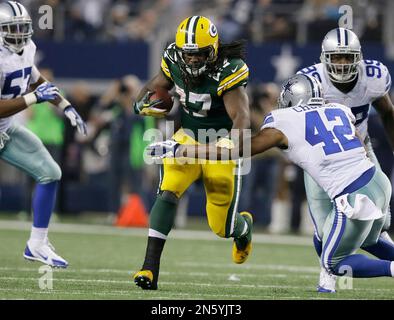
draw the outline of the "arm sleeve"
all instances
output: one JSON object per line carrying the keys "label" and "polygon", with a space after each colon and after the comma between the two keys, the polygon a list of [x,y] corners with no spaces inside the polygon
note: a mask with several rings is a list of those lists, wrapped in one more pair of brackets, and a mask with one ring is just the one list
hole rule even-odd
{"label": "arm sleeve", "polygon": [[240,86],[246,86],[248,82],[249,73],[249,69],[245,62],[240,59],[235,59],[230,62],[224,69],[221,74],[220,81],[218,86],[217,91],[218,96],[222,96],[226,92],[234,89]]}
{"label": "arm sleeve", "polygon": [[288,148],[286,149],[281,150],[288,153],[293,147],[293,139],[291,134],[290,133],[291,131],[290,124],[287,120],[287,119],[286,115],[281,112],[278,111],[280,110],[275,110],[265,116],[263,124],[260,130],[271,128],[276,129],[280,131],[287,137],[288,141]]}
{"label": "arm sleeve", "polygon": [[[382,97],[387,94],[390,90],[391,86],[391,76],[389,71],[387,67],[383,64],[379,62],[376,62],[380,64],[380,71],[381,73],[379,78],[379,74],[375,77],[368,78],[372,80],[368,83],[368,88],[372,93],[372,95],[374,99],[378,99]],[[370,67],[376,67],[376,65],[374,65]],[[367,67],[369,66],[368,64]]]}
{"label": "arm sleeve", "polygon": [[31,72],[31,83],[36,83],[40,77],[40,73],[37,67],[34,65]]}

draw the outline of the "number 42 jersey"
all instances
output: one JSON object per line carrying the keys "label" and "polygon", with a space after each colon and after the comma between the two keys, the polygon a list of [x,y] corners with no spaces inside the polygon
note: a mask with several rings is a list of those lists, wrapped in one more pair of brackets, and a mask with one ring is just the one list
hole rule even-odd
{"label": "number 42 jersey", "polygon": [[380,62],[375,60],[362,60],[358,66],[358,79],[354,88],[349,93],[344,93],[337,89],[330,80],[325,66],[321,63],[305,68],[297,72],[314,76],[321,82],[323,90],[323,95],[326,102],[333,103],[338,103],[349,107],[356,119],[355,124],[363,141],[367,135],[367,124],[370,107],[373,102],[384,95],[390,90],[391,84],[391,77],[387,67]]}
{"label": "number 42 jersey", "polygon": [[288,138],[288,147],[285,151],[291,161],[306,171],[323,189],[331,199],[342,192],[345,188],[362,175],[365,171],[375,165],[368,159],[363,145],[355,134],[355,118],[350,109],[343,105],[331,103],[324,105],[302,105],[291,108],[274,110],[266,116],[262,129],[269,128],[274,128],[282,132]]}
{"label": "number 42 jersey", "polygon": [[[27,92],[31,83],[36,83],[40,75],[40,74],[34,64],[34,59],[36,51],[36,47],[33,41],[30,40],[24,48],[22,53],[20,54],[15,53],[0,45],[0,90],[1,100],[7,100],[19,97]],[[5,132],[11,124],[12,116],[10,117],[0,119],[0,132]]]}

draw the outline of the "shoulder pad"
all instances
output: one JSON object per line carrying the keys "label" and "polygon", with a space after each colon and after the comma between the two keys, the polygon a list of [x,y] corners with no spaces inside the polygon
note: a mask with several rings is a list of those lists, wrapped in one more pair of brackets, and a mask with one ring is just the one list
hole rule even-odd
{"label": "shoulder pad", "polygon": [[319,80],[321,83],[322,81],[322,72],[321,68],[322,64],[320,62],[319,64],[315,64],[305,68],[301,69],[296,73],[299,74],[306,74],[312,76],[313,76]]}
{"label": "shoulder pad", "polygon": [[371,93],[373,97],[378,98],[383,96],[390,90],[391,86],[391,78],[390,73],[387,67],[382,63],[378,61],[374,60],[364,60],[361,66],[363,69],[364,75],[367,82],[367,88]]}
{"label": "shoulder pad", "polygon": [[224,92],[242,85],[242,86],[246,86],[248,80],[249,74],[249,69],[246,63],[241,59],[225,59],[222,66],[219,68],[220,74],[218,90],[218,96],[222,95]]}
{"label": "shoulder pad", "polygon": [[176,52],[175,43],[171,43],[164,51],[163,54],[163,58],[167,60],[171,63],[175,63],[176,61]]}
{"label": "shoulder pad", "polygon": [[161,69],[164,74],[167,78],[168,79],[172,81],[171,70],[171,65],[175,64],[176,62],[176,54],[175,43],[171,43],[164,51],[162,56],[161,63]]}

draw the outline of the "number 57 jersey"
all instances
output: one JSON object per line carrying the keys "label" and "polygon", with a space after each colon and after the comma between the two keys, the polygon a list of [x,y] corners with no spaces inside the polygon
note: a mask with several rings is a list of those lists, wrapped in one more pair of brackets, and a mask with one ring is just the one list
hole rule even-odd
{"label": "number 57 jersey", "polygon": [[315,77],[321,82],[323,90],[323,95],[326,102],[333,103],[338,103],[349,107],[356,119],[355,124],[363,141],[367,135],[367,124],[370,107],[373,102],[386,94],[390,90],[391,84],[391,77],[387,67],[380,62],[375,60],[362,60],[358,66],[358,77],[356,85],[350,92],[344,93],[337,89],[330,80],[325,66],[321,63],[305,68],[297,72],[310,75]]}
{"label": "number 57 jersey", "polygon": [[355,133],[355,118],[348,107],[338,104],[328,104],[326,105],[301,105],[291,108],[274,110],[266,116],[262,129],[269,128],[274,128],[282,132],[288,138],[288,147],[285,151],[291,161],[306,171],[323,189],[332,199],[339,194],[348,186],[374,165],[367,157],[364,147]]}
{"label": "number 57 jersey", "polygon": [[[7,100],[19,97],[27,92],[31,83],[34,83],[39,79],[40,73],[34,65],[34,59],[36,51],[36,47],[31,39],[24,48],[22,53],[20,54],[15,53],[0,45],[0,90],[1,100]],[[10,125],[12,117],[8,117],[0,119],[0,132],[6,131]]]}

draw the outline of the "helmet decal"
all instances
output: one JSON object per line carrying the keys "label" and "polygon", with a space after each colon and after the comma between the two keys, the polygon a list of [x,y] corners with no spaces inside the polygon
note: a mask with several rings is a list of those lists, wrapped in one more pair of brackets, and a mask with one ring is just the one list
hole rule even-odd
{"label": "helmet decal", "polygon": [[280,94],[278,100],[278,107],[283,108],[294,107],[300,104],[322,105],[324,103],[323,96],[320,83],[317,79],[312,76],[307,75],[303,74],[298,74],[285,81],[282,85]]}
{"label": "helmet decal", "polygon": [[217,34],[217,30],[216,26],[212,23],[210,25],[209,32],[212,37],[215,37]]}

